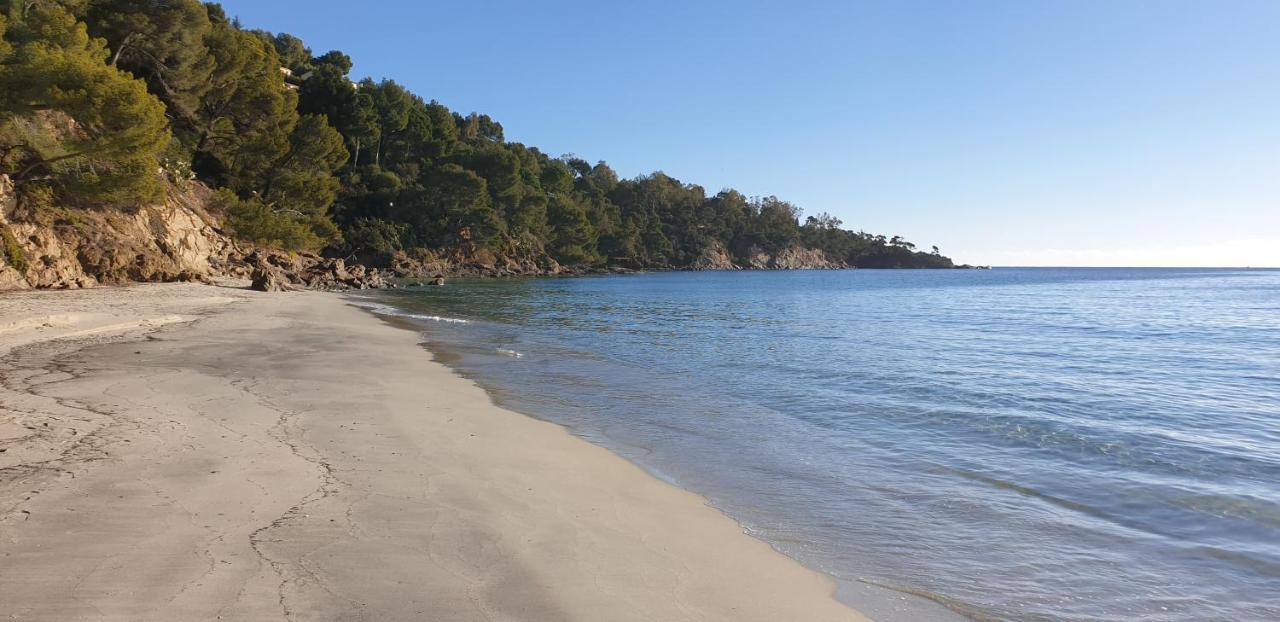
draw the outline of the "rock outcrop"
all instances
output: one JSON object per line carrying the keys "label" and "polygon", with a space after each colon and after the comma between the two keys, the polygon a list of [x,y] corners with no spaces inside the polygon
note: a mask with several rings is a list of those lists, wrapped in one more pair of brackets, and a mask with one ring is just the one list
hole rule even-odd
{"label": "rock outcrop", "polygon": [[181,189],[169,185],[164,203],[127,208],[77,209],[46,207],[31,209],[20,205],[8,177],[0,174],[0,290],[43,288],[81,288],[107,284],[204,280],[213,277],[249,278],[258,276],[282,285],[331,289],[361,289],[386,286],[379,271],[346,265],[341,259],[243,248],[220,230],[217,216],[206,209],[211,192],[198,182]]}
{"label": "rock outcrop", "polygon": [[630,267],[612,266],[565,266],[542,254],[525,254],[513,253],[501,255],[488,251],[465,251],[433,252],[420,249],[412,253],[398,252],[388,260],[378,261],[378,265],[386,265],[389,273],[397,277],[414,278],[433,278],[437,275],[456,277],[564,276],[626,273],[638,270],[679,270],[702,271],[833,269],[842,269],[852,267],[840,262],[831,260],[820,250],[794,246],[775,253],[753,248],[745,261],[739,261],[720,242],[713,242],[695,259],[687,265],[635,265]]}
{"label": "rock outcrop", "polygon": [[252,287],[261,291],[281,291],[304,288],[329,290],[372,289],[388,287],[380,272],[358,264],[347,265],[341,258],[327,258],[309,253],[286,253],[278,251],[257,250],[243,258],[243,263],[251,268]]}
{"label": "rock outcrop", "polygon": [[767,270],[835,269],[846,268],[845,264],[829,260],[822,250],[806,248],[798,246],[791,246],[771,255],[763,252],[752,252],[750,263],[752,269]]}
{"label": "rock outcrop", "polygon": [[689,266],[689,270],[790,270],[813,269],[843,269],[849,267],[845,263],[830,260],[822,250],[793,246],[772,254],[757,248],[750,249],[744,262],[740,264],[735,262],[730,253],[719,243],[713,243]]}
{"label": "rock outcrop", "polygon": [[[220,277],[249,279],[256,290],[279,291],[294,289],[363,289],[389,287],[381,271],[319,255],[244,248],[219,228],[219,215],[208,212],[211,190],[193,181],[182,189],[169,185],[164,203],[129,208],[77,209],[46,207],[31,209],[20,205],[7,176],[0,175],[0,289],[75,288],[131,282],[189,281]],[[390,275],[413,278],[462,277],[557,276],[630,272],[628,268],[563,266],[539,250],[513,246],[502,251],[468,248],[439,251],[416,250],[412,254],[401,252],[381,263]],[[686,269],[695,270],[781,270],[846,268],[845,264],[829,260],[822,251],[795,246],[773,253],[754,248],[741,263],[718,241],[707,247]]]}
{"label": "rock outcrop", "polygon": [[290,291],[294,289],[289,283],[283,272],[278,269],[264,268],[255,268],[251,274],[251,283],[250,288],[257,291],[268,292]]}
{"label": "rock outcrop", "polygon": [[713,243],[703,250],[702,254],[690,264],[689,269],[697,271],[729,271],[742,269],[732,261],[733,260],[727,249],[718,241]]}
{"label": "rock outcrop", "polygon": [[0,289],[51,288],[74,288],[138,281],[166,281],[195,280],[216,272],[214,265],[235,252],[235,244],[217,228],[216,221],[202,209],[208,190],[196,185],[183,193],[171,189],[164,203],[127,209],[80,209],[46,208],[31,210],[20,207],[7,177],[0,175],[0,226],[7,242],[6,251],[0,259]]}

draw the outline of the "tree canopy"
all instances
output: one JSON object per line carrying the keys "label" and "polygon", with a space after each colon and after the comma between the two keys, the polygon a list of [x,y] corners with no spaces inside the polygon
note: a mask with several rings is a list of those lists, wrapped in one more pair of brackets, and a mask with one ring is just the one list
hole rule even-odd
{"label": "tree canopy", "polygon": [[10,7],[4,25],[5,44],[0,52],[0,162],[19,185],[51,186],[64,193],[103,202],[115,202],[154,199],[158,194],[157,156],[170,139],[162,103],[148,93],[144,83],[108,64],[109,52],[102,40],[89,37],[86,26],[58,4],[34,3],[24,9]]}
{"label": "tree canopy", "polygon": [[715,193],[660,172],[623,180],[606,164],[571,156],[552,157],[536,148],[507,140],[502,124],[483,113],[458,113],[391,80],[352,79],[353,60],[339,49],[316,54],[298,36],[245,29],[216,4],[187,0],[27,0],[0,3],[0,167],[20,185],[100,203],[153,199],[169,166],[187,170],[219,192],[218,199],[237,235],[260,244],[340,253],[376,263],[413,249],[549,257],[566,264],[670,268],[689,267],[709,252],[722,252],[739,261],[796,247],[820,249],[833,261],[866,267],[950,266],[940,252],[923,253],[906,240],[844,230],[839,220],[824,213],[804,218],[799,207],[773,196],[751,198],[729,188]]}

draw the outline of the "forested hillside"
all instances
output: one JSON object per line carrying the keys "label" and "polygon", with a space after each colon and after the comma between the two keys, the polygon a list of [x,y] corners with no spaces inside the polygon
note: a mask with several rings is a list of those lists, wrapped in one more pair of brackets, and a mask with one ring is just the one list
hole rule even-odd
{"label": "forested hillside", "polygon": [[505,139],[502,124],[481,113],[460,114],[388,80],[355,79],[351,59],[340,51],[313,52],[297,36],[246,29],[217,5],[188,0],[0,0],[0,172],[10,177],[22,204],[33,210],[43,207],[112,209],[156,200],[169,187],[199,182],[217,190],[211,206],[237,237],[261,246],[316,251],[382,266],[414,257],[468,262],[503,256],[577,266],[669,268],[787,267],[780,255],[815,248],[828,264],[864,267],[950,267],[952,262],[937,251],[921,252],[906,240],[844,230],[840,221],[826,214],[803,218],[798,207],[776,197],[750,198],[729,188],[714,194],[659,172],[623,180],[603,162],[592,163],[573,156],[556,157]]}

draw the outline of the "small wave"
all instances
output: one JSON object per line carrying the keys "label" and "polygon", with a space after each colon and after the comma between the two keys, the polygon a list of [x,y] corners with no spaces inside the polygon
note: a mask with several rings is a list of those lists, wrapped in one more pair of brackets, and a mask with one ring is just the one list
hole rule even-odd
{"label": "small wave", "polygon": [[403,317],[411,319],[449,323],[464,324],[469,324],[471,320],[435,315],[409,313],[392,306],[381,303],[357,299],[352,299],[351,304],[367,309],[376,314]]}
{"label": "small wave", "polygon": [[496,352],[503,355],[518,359],[523,357],[523,354],[514,350],[500,348],[496,348]]}
{"label": "small wave", "polygon": [[433,315],[411,314],[401,314],[405,317],[416,319],[442,322],[449,323],[467,324],[471,321],[465,319],[455,318]]}

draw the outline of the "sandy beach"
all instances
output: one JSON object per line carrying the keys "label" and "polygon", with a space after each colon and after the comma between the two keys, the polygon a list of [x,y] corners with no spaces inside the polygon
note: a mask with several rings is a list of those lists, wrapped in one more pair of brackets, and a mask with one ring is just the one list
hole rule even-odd
{"label": "sandy beach", "polygon": [[65,292],[6,294],[0,305],[0,618],[24,620],[866,620],[834,599],[832,581],[775,552],[693,494],[656,479],[630,463],[553,425],[496,407],[483,390],[435,362],[413,333],[378,319],[331,293],[260,294],[229,287],[176,284]]}

